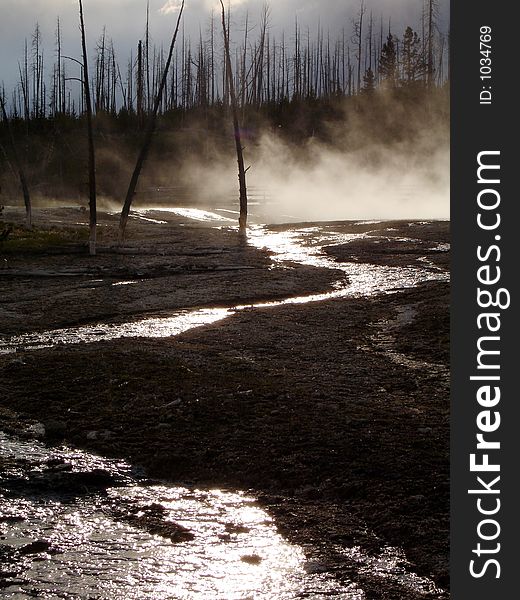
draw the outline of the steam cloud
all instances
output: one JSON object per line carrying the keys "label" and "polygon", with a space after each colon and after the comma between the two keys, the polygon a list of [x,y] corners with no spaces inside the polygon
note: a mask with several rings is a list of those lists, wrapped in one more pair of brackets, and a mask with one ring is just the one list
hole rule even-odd
{"label": "steam cloud", "polygon": [[[287,142],[274,132],[264,133],[254,146],[246,144],[246,162],[252,166],[247,175],[251,201],[250,214],[268,222],[345,220],[354,219],[449,219],[449,133],[446,124],[440,124],[434,128],[428,128],[412,139],[388,145],[374,141],[351,150],[353,132],[347,137],[345,130],[336,128],[334,147],[311,137],[301,148]],[[192,162],[183,167],[184,177],[187,184],[195,187],[203,197],[207,189],[212,190],[215,206],[220,205],[216,199],[230,194],[230,185],[237,181],[236,159],[231,155],[209,164]],[[258,206],[254,201],[256,196],[260,197]],[[353,138],[364,135],[360,130]]]}

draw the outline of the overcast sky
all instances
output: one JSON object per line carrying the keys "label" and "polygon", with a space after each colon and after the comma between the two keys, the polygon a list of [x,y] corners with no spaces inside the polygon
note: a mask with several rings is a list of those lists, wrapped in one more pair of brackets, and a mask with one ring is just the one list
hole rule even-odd
{"label": "overcast sky", "polygon": [[[60,17],[63,34],[63,54],[80,57],[80,41],[78,35],[78,0],[0,0],[2,15],[0,22],[0,79],[9,89],[17,78],[18,62],[22,60],[25,37],[30,41],[36,22],[40,25],[43,37],[45,55],[49,60],[54,52],[53,36],[56,26],[56,17]],[[124,65],[130,51],[143,36],[145,26],[146,0],[83,0],[89,46],[93,48],[105,25],[109,37],[113,38],[116,52]],[[271,32],[277,36],[283,28],[292,36],[295,14],[304,26],[316,27],[318,20],[333,33],[344,28],[350,35],[352,27],[351,20],[359,8],[359,0],[271,0]],[[393,29],[401,36],[404,24],[419,28],[423,0],[365,0],[368,12],[373,11],[375,20],[382,14],[386,23],[391,16]],[[167,45],[177,16],[175,8],[179,0],[150,0],[150,24],[153,43]],[[199,25],[205,30],[208,24],[212,8],[219,9],[219,0],[186,0],[185,17],[186,31],[198,36]],[[256,22],[266,0],[231,0],[233,20],[237,28],[243,22],[245,11],[249,11],[251,21]],[[449,0],[439,0],[441,29],[446,32],[448,25]]]}

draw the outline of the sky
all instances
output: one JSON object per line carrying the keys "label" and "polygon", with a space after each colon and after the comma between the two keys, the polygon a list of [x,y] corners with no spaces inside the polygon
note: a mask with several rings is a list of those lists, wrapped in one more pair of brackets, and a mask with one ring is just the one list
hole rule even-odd
{"label": "sky", "polygon": [[[24,43],[26,37],[29,42],[36,23],[41,26],[45,56],[50,59],[54,52],[54,34],[57,16],[60,17],[63,36],[63,54],[79,58],[80,42],[78,31],[78,0],[0,0],[2,15],[0,22],[0,80],[9,90],[18,78],[18,62],[23,59]],[[146,0],[83,0],[89,46],[92,50],[105,25],[108,37],[113,39],[116,52],[123,64],[144,34],[146,9]],[[350,34],[352,29],[352,18],[359,9],[359,0],[271,0],[270,5],[272,35],[279,35],[283,29],[290,35],[293,30],[296,14],[303,27],[317,27],[318,21],[332,33],[343,28]],[[382,14],[385,21],[392,20],[392,27],[401,36],[405,25],[419,26],[423,0],[365,0],[368,13],[372,10],[376,19]],[[150,23],[152,43],[167,45],[176,21],[178,0],[150,0]],[[206,31],[212,9],[219,10],[219,0],[186,0],[185,15],[185,29],[194,37],[198,37],[199,27]],[[259,20],[265,0],[226,0],[231,2],[233,22],[239,30],[247,10],[254,24]],[[440,26],[445,33],[448,27],[449,0],[439,0]]]}

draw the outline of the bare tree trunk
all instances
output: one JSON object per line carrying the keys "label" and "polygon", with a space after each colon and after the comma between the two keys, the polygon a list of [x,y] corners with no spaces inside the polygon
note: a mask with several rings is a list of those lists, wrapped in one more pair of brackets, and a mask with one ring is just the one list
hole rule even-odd
{"label": "bare tree trunk", "polygon": [[215,105],[215,70],[214,47],[214,11],[212,8],[211,17],[211,105]]}
{"label": "bare tree trunk", "polygon": [[61,112],[61,108],[63,103],[61,82],[62,76],[62,69],[61,46],[61,34],[60,21],[58,17],[57,21],[56,40],[57,49],[56,47],[57,57],[57,67],[55,87],[55,93],[54,91],[55,99],[54,103],[55,107],[55,114]]}
{"label": "bare tree trunk", "polygon": [[143,62],[142,41],[140,40],[138,44],[137,71],[137,119],[139,128],[142,128],[144,109],[144,89],[143,66]]}
{"label": "bare tree trunk", "polygon": [[359,14],[358,29],[358,54],[357,77],[357,93],[359,93],[361,89],[361,68],[362,58],[363,26],[363,18],[366,10],[365,7],[364,0],[361,0],[360,5]]}
{"label": "bare tree trunk", "polygon": [[125,230],[131,206],[141,171],[148,154],[156,124],[158,110],[161,104],[163,94],[167,81],[168,74],[178,33],[185,2],[183,0],[180,9],[175,31],[172,39],[167,60],[151,114],[149,118],[142,147],[137,160],[131,179],[121,214],[119,227],[120,241],[124,241]]}
{"label": "bare tree trunk", "polygon": [[243,150],[241,140],[236,97],[231,63],[229,39],[229,30],[226,25],[225,10],[223,0],[220,0],[222,12],[222,22],[227,70],[227,76],[231,102],[237,157],[239,174],[240,202],[239,230],[242,235],[246,235],[248,201],[247,197],[246,176],[246,170],[244,166]]}
{"label": "bare tree trunk", "polygon": [[263,79],[264,75],[264,59],[269,16],[269,8],[267,2],[264,6],[262,14],[259,45],[259,51],[257,65],[257,73],[255,76],[257,86],[256,93],[256,108],[259,109],[263,100],[263,93],[264,83]]}
{"label": "bare tree trunk", "polygon": [[24,66],[24,71],[23,78],[24,84],[23,88],[24,96],[24,110],[26,123],[28,124],[30,119],[30,97],[29,78],[28,55],[27,38],[25,41]]}
{"label": "bare tree trunk", "polygon": [[33,90],[33,117],[37,120],[40,116],[40,103],[41,99],[40,88],[41,79],[40,68],[41,65],[40,60],[40,54],[41,34],[38,22],[35,29],[32,39],[32,65],[31,65],[33,80],[32,84]]}
{"label": "bare tree trunk", "polygon": [[[241,84],[241,106],[244,115],[245,113],[247,93],[247,74],[246,76],[247,68],[247,43],[249,30],[249,26],[248,22],[249,18],[249,14],[246,10],[244,33],[244,48],[242,57],[241,72],[240,82]],[[227,65],[225,68],[227,69]]]}
{"label": "bare tree trunk", "polygon": [[369,43],[368,52],[368,61],[369,59],[368,67],[371,71],[372,69],[372,56],[373,34],[373,15],[371,11],[370,15],[369,26],[368,34],[369,38],[368,43]]}
{"label": "bare tree trunk", "polygon": [[296,15],[295,20],[295,44],[293,64],[293,97],[300,98],[300,47],[299,32],[298,19]]}
{"label": "bare tree trunk", "polygon": [[92,120],[92,108],[89,79],[88,62],[82,0],[79,0],[80,16],[80,24],[82,40],[83,68],[83,81],[86,111],[88,135],[88,162],[89,184],[89,202],[90,216],[89,223],[90,227],[89,244],[89,252],[91,256],[96,255],[96,230],[97,218],[96,195],[96,182],[95,153]]}
{"label": "bare tree trunk", "polygon": [[94,90],[95,90],[95,110],[98,114],[100,111],[105,109],[105,37],[106,33],[104,27],[102,35],[98,43],[97,48],[96,66]]}
{"label": "bare tree trunk", "polygon": [[436,11],[437,7],[436,0],[428,0],[428,42],[427,53],[428,51],[427,60],[427,82],[430,88],[434,82],[434,66],[433,45],[433,41],[435,22]]}
{"label": "bare tree trunk", "polygon": [[172,96],[173,100],[171,108],[175,109],[179,107],[179,94],[178,90],[179,84],[179,53],[177,49],[175,52],[175,66],[174,70],[172,74],[173,78],[172,85]]}
{"label": "bare tree trunk", "polygon": [[146,109],[148,113],[151,108],[151,101],[150,78],[150,72],[149,51],[149,47],[150,43],[149,38],[149,0],[148,0],[147,4],[146,21],[145,44],[145,52],[146,74],[146,78],[147,97]]}
{"label": "bare tree trunk", "polygon": [[285,35],[284,31],[282,31],[281,54],[280,61],[281,59],[281,81],[280,93],[279,95],[281,101],[285,98],[285,60],[286,62],[285,53]]}

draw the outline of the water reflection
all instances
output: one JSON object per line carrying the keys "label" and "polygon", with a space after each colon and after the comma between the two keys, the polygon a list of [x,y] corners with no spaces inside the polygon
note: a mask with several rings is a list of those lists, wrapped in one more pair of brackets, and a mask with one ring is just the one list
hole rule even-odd
{"label": "water reflection", "polygon": [[192,329],[221,320],[230,314],[228,309],[214,308],[216,309],[203,309],[192,311],[186,310],[180,311],[169,317],[159,318],[148,318],[120,324],[110,324],[110,323],[59,329],[41,333],[30,333],[14,337],[0,343],[0,353],[11,353],[21,346],[27,350],[50,347],[62,344],[93,343],[105,340],[140,337],[155,338],[171,337]]}
{"label": "water reflection", "polygon": [[412,287],[429,280],[446,280],[450,277],[447,272],[433,273],[428,269],[413,267],[393,267],[351,262],[339,262],[322,251],[324,247],[348,244],[350,242],[370,237],[371,242],[377,243],[380,238],[364,233],[357,234],[334,231],[328,226],[317,226],[274,232],[267,232],[261,227],[251,228],[250,242],[258,248],[266,248],[274,253],[273,259],[280,267],[289,262],[343,271],[345,277],[337,281],[334,291],[326,293],[287,299],[286,301],[254,305],[259,307],[280,304],[299,304],[324,300],[332,298],[370,296],[386,293]]}
{"label": "water reflection", "polygon": [[[228,308],[213,308],[179,311],[167,317],[143,319],[121,324],[101,324],[59,329],[41,333],[26,334],[0,341],[0,353],[14,352],[17,348],[34,349],[62,344],[89,343],[121,338],[141,337],[156,338],[175,336],[192,329],[220,321],[241,310],[255,308],[270,308],[285,305],[313,303],[336,298],[357,297],[367,297],[413,287],[422,282],[433,280],[449,280],[448,272],[436,269],[417,267],[394,267],[351,262],[338,262],[323,252],[323,247],[341,245],[367,237],[367,233],[355,234],[336,231],[330,226],[320,225],[277,231],[272,231],[264,226],[254,226],[250,229],[248,242],[258,248],[271,250],[274,266],[282,268],[294,263],[343,272],[331,291],[271,301],[233,306]],[[183,211],[201,219],[211,219],[220,215],[197,209],[169,209],[173,212]],[[378,239],[371,235],[370,240],[377,244]],[[122,281],[121,285],[135,283]],[[443,245],[438,251],[445,250]]]}
{"label": "water reflection", "polygon": [[[128,465],[68,449],[49,449],[39,443],[20,441],[0,433],[2,456],[0,464],[0,530],[5,578],[2,596],[6,598],[114,598],[159,600],[170,599],[232,600],[236,599],[287,600],[302,597],[325,598],[334,596],[352,600],[363,600],[364,594],[353,585],[341,585],[325,574],[306,573],[303,550],[286,542],[277,532],[271,517],[244,493],[218,490],[202,490],[162,485],[145,485],[132,475]],[[11,477],[26,478],[28,489],[35,472],[44,477],[49,464],[60,462],[78,472],[101,467],[125,484],[108,489],[106,494],[99,493],[71,498],[64,495],[9,494]],[[117,518],[122,506],[131,506],[134,514],[151,506],[160,507],[165,522],[173,521],[194,533],[194,540],[176,544]],[[46,551],[25,555],[22,549],[35,540],[47,542]]]}
{"label": "water reflection", "polygon": [[[209,222],[213,221],[226,222],[235,222],[236,220],[221,215],[215,212],[196,208],[174,207],[169,208],[163,207],[148,207],[145,209],[140,209],[131,212],[138,217],[145,220],[154,220],[144,216],[152,212],[170,213],[182,217],[201,222]],[[167,223],[164,221],[156,221],[160,223]]]}
{"label": "water reflection", "polygon": [[[340,584],[324,573],[315,573],[308,569],[302,549],[287,543],[277,532],[272,519],[246,493],[218,490],[204,490],[162,485],[145,485],[127,464],[103,459],[78,451],[49,449],[41,444],[16,440],[0,433],[0,552],[3,561],[3,598],[85,598],[118,599],[285,600],[309,597],[317,599],[336,597],[346,600],[365,600],[365,594],[356,585]],[[27,349],[64,343],[92,342],[123,337],[167,337],[232,316],[236,311],[322,301],[333,298],[390,293],[429,280],[449,278],[447,273],[425,268],[406,268],[337,262],[323,252],[324,246],[342,245],[361,238],[366,234],[347,234],[322,225],[277,231],[258,226],[251,229],[250,244],[271,250],[276,268],[285,268],[293,263],[338,270],[335,289],[322,293],[248,305],[179,312],[166,318],[150,318],[123,324],[108,324],[62,329],[5,340],[0,346],[0,352],[10,352],[21,346]],[[47,477],[49,460],[63,461],[75,472],[103,469],[112,474],[119,484],[101,492],[71,496],[31,493],[31,481]],[[438,592],[433,583],[410,572],[400,549],[388,548],[379,556],[366,556],[358,547],[345,550],[345,561],[361,574],[368,573],[392,581],[421,595]],[[194,533],[194,540],[176,544],[118,518],[120,507],[129,505],[143,511],[152,505],[160,506],[164,520],[179,524]],[[30,555],[19,551],[34,540],[47,540],[51,551]],[[13,491],[14,478],[18,483],[17,493]],[[26,493],[20,493],[20,485],[26,485]]]}
{"label": "water reflection", "polygon": [[379,555],[368,556],[358,547],[342,550],[343,554],[351,561],[358,565],[360,573],[365,573],[383,580],[393,581],[402,587],[424,597],[437,597],[445,593],[444,591],[436,586],[433,581],[425,577],[421,577],[409,570],[410,564],[402,550],[398,548],[388,546],[384,548]]}

